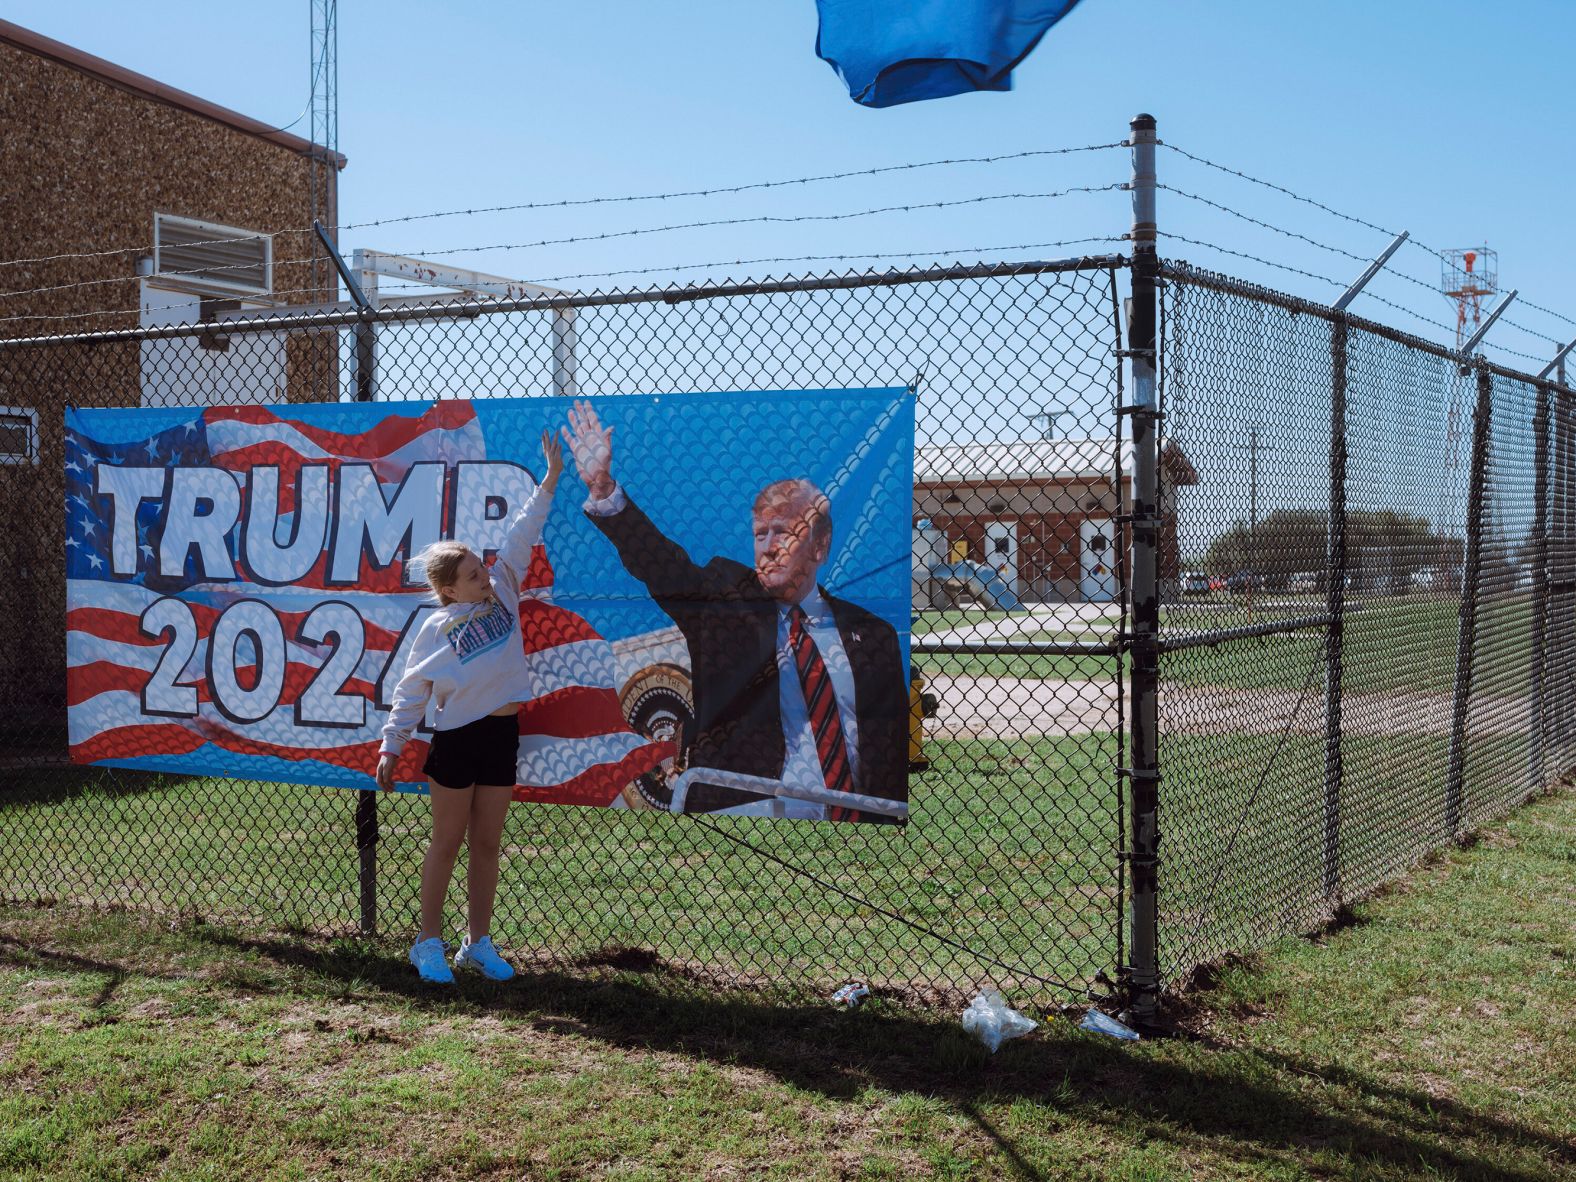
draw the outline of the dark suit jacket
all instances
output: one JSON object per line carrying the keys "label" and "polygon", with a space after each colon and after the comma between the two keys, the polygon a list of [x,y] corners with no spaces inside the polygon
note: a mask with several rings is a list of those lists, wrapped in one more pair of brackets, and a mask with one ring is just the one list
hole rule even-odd
{"label": "dark suit jacket", "polygon": [[[642,583],[684,634],[691,657],[695,717],[682,736],[689,766],[715,768],[780,779],[785,761],[776,655],[778,627],[777,602],[764,590],[753,568],[720,556],[699,567],[631,501],[618,514],[588,517],[612,541],[625,568]],[[859,791],[899,801],[907,799],[908,686],[895,629],[868,610],[823,592],[839,631],[853,674],[858,735]],[[686,812],[710,811],[764,798],[759,795],[697,782],[687,792]],[[866,813],[862,820],[888,820]]]}

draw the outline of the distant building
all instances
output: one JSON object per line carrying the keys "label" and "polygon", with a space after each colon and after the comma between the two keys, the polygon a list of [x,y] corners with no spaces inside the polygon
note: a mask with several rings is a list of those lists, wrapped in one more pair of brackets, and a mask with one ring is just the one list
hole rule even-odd
{"label": "distant building", "polygon": [[[1113,599],[1119,587],[1116,565],[1119,550],[1129,545],[1130,532],[1117,518],[1131,512],[1132,447],[1125,441],[1081,438],[919,446],[916,453],[914,516],[945,536],[948,558],[986,563],[995,568],[1018,598],[1026,602],[1100,601]],[[1172,581],[1180,575],[1174,495],[1163,496],[1158,576]],[[1166,445],[1161,458],[1164,490],[1198,483],[1198,475],[1177,446]]]}
{"label": "distant building", "polygon": [[[331,229],[337,225],[337,173],[346,161],[302,139],[0,19],[0,126],[4,127],[4,168],[0,170],[0,265],[0,292],[28,294],[0,296],[0,340],[129,328],[150,324],[193,321],[236,310],[333,300],[332,273],[320,264],[315,288],[310,265],[313,213]],[[62,415],[66,405],[105,406],[228,400],[311,400],[335,397],[337,361],[330,338],[232,338],[217,334],[182,341],[0,350],[0,521],[0,566],[23,595],[0,597],[0,717],[35,709],[38,717],[63,718],[63,498]],[[256,375],[257,390],[235,392],[207,379],[213,358],[232,348],[258,352],[257,364],[230,368]]]}

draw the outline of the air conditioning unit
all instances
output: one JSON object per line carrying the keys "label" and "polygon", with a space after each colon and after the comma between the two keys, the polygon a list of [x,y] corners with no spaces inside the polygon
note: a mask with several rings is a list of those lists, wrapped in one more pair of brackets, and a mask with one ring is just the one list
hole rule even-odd
{"label": "air conditioning unit", "polygon": [[272,291],[272,236],[251,230],[162,214],[154,214],[153,279],[159,286],[194,292],[232,295],[269,296]]}

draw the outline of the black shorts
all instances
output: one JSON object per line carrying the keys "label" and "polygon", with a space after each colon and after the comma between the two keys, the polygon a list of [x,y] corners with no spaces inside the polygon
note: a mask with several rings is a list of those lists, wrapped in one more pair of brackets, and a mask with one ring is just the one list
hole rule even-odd
{"label": "black shorts", "polygon": [[457,728],[435,732],[422,771],[440,786],[464,790],[476,784],[492,786],[512,786],[516,783],[519,737],[518,714],[513,712],[507,715],[489,715]]}

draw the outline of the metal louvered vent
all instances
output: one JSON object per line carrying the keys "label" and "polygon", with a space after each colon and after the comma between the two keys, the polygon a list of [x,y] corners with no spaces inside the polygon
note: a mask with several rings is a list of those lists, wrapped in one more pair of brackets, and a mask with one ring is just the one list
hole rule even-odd
{"label": "metal louvered vent", "polygon": [[267,295],[272,291],[272,236],[244,229],[156,213],[153,273],[163,283],[191,290]]}

